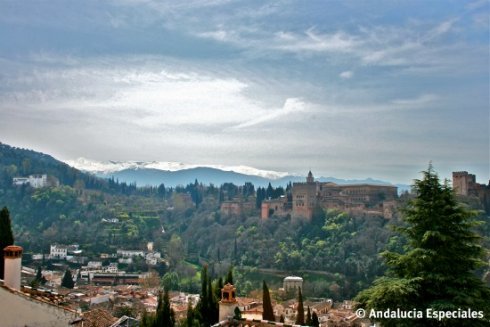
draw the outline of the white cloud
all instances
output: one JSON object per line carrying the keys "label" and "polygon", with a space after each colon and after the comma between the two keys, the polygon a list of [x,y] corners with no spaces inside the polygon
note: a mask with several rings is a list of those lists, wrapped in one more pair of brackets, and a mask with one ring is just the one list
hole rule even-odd
{"label": "white cloud", "polygon": [[358,39],[354,36],[341,31],[333,33],[327,34],[318,33],[314,28],[310,28],[305,31],[303,35],[281,31],[275,34],[275,38],[269,43],[269,47],[280,50],[297,53],[305,51],[314,52],[348,52],[353,50],[358,44]]}
{"label": "white cloud", "polygon": [[265,111],[256,116],[257,117],[245,122],[239,124],[233,127],[233,129],[239,129],[243,128],[250,127],[272,121],[277,120],[283,119],[285,117],[293,114],[307,111],[307,107],[306,103],[302,100],[297,98],[287,98],[282,108],[278,109],[275,109],[270,112]]}
{"label": "white cloud", "polygon": [[415,98],[407,99],[396,99],[392,101],[393,104],[403,106],[412,107],[416,107],[426,105],[435,101],[439,99],[438,95],[432,94],[424,94]]}
{"label": "white cloud", "polygon": [[354,74],[353,71],[344,71],[339,74],[339,77],[343,79],[348,79],[352,78]]}
{"label": "white cloud", "polygon": [[59,117],[68,117],[72,114],[83,117],[91,121],[115,121],[142,129],[158,130],[196,128],[204,128],[225,129],[231,126],[238,128],[248,127],[276,119],[282,119],[287,116],[305,109],[305,104],[301,99],[293,98],[286,99],[283,108],[272,110],[262,103],[248,94],[250,82],[201,70],[189,70],[166,67],[160,63],[143,66],[131,65],[124,67],[117,64],[108,68],[98,63],[94,63],[59,69],[38,69],[12,77],[9,81],[12,90],[0,94],[1,103],[0,112],[7,112],[12,108],[19,108],[25,112],[31,112],[33,116],[43,112]]}

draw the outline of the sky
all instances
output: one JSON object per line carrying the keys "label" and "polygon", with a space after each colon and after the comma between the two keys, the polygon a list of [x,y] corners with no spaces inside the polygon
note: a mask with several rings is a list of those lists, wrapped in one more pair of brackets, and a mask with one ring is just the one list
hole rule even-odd
{"label": "sky", "polygon": [[449,177],[452,171],[466,170],[477,175],[478,182],[487,183],[490,177],[489,122],[489,2],[485,0],[389,0],[259,1],[249,0],[155,1],[151,0],[77,1],[32,1],[0,0],[0,142],[44,152],[64,161],[81,157],[102,161],[112,160],[173,161],[195,164],[243,165],[304,175],[310,169],[318,176],[333,176],[339,178],[377,178],[399,183],[408,183],[431,163],[442,177]]}

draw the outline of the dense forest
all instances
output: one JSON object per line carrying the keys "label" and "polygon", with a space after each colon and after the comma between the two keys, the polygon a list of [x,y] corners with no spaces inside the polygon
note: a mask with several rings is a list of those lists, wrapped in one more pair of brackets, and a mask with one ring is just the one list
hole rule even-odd
{"label": "dense forest", "polygon": [[[228,183],[218,186],[201,184],[197,181],[188,185],[170,188],[164,186],[140,188],[113,180],[100,179],[72,168],[44,154],[0,144],[0,207],[7,206],[10,210],[16,242],[24,247],[27,253],[49,252],[49,245],[53,243],[78,243],[88,256],[114,252],[118,249],[144,249],[148,241],[154,242],[155,249],[163,253],[168,265],[159,270],[163,282],[171,288],[194,292],[200,289],[200,266],[207,263],[211,277],[223,274],[231,266],[235,267],[235,274],[239,293],[243,295],[260,287],[262,278],[278,287],[282,275],[299,274],[305,277],[304,293],[308,297],[330,297],[336,299],[351,298],[386,270],[378,254],[383,250],[400,251],[405,243],[404,238],[394,233],[392,227],[403,223],[398,215],[389,221],[379,217],[353,217],[341,212],[316,209],[311,221],[294,221],[289,217],[273,217],[261,221],[258,209],[263,199],[289,195],[290,188],[256,188],[250,183],[235,185]],[[12,177],[41,173],[47,174],[60,180],[60,186],[35,189],[25,185],[13,187]],[[251,214],[236,216],[223,216],[219,209],[221,202],[236,197],[255,201],[256,209]],[[481,215],[480,219],[487,220],[478,228],[481,234],[489,236],[488,217]],[[136,262],[125,269],[129,271],[139,271],[147,269],[144,262]],[[410,195],[400,197],[401,207]],[[106,221],[117,217],[117,223]]]}

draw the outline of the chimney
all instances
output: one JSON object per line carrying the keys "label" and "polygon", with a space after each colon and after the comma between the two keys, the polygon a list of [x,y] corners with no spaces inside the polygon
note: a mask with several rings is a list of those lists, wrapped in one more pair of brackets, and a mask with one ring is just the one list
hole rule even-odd
{"label": "chimney", "polygon": [[12,289],[20,290],[21,270],[21,265],[23,248],[19,246],[11,245],[3,248],[4,254],[5,269],[4,272],[4,285]]}

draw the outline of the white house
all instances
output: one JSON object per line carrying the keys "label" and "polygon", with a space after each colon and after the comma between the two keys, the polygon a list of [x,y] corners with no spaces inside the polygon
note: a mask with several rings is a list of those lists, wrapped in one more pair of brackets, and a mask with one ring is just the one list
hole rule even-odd
{"label": "white house", "polygon": [[62,245],[54,244],[50,246],[50,258],[55,259],[66,259],[68,250],[68,247],[64,245]]}
{"label": "white house", "polygon": [[124,258],[129,258],[138,256],[143,257],[145,257],[145,255],[144,251],[140,250],[117,250],[117,255]]}
{"label": "white house", "polygon": [[87,263],[87,267],[90,269],[98,269],[102,268],[102,262],[100,261],[90,261]]}
{"label": "white house", "polygon": [[146,263],[150,265],[157,265],[161,258],[161,253],[159,252],[151,252],[146,254]]}
{"label": "white house", "polygon": [[43,175],[30,175],[27,177],[14,177],[13,180],[13,185],[15,186],[19,186],[28,184],[32,187],[35,188],[39,188],[48,186],[48,178],[46,174],[41,174]]}
{"label": "white house", "polygon": [[109,266],[106,267],[105,270],[107,273],[118,273],[118,264],[114,262],[115,263],[110,263]]}

